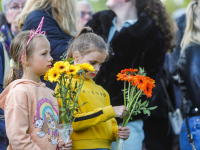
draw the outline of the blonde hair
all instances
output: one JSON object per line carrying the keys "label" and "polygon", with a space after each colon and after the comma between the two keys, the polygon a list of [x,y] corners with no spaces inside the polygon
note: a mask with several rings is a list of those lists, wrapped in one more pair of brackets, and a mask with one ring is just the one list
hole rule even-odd
{"label": "blonde hair", "polygon": [[8,74],[6,82],[6,86],[7,86],[13,81],[20,78],[20,74],[21,76],[23,72],[23,65],[21,61],[21,57],[23,52],[24,52],[25,60],[31,56],[35,48],[35,44],[34,42],[36,38],[41,37],[46,38],[46,36],[42,34],[38,34],[33,37],[33,38],[29,43],[27,47],[26,46],[27,41],[29,40],[30,32],[31,31],[23,31],[19,33],[18,33],[13,40],[10,47],[10,52],[11,60],[12,58],[16,65],[16,67],[11,67],[11,68]]}
{"label": "blonde hair", "polygon": [[189,44],[192,42],[199,44],[200,44],[200,8],[198,0],[197,2],[194,1],[190,3],[187,8],[186,15],[186,27],[184,35],[182,40],[181,45],[182,50]]}
{"label": "blonde hair", "polygon": [[82,56],[90,52],[97,51],[101,52],[105,52],[107,55],[107,59],[109,56],[109,51],[110,51],[105,42],[101,37],[96,34],[92,33],[93,32],[91,28],[87,27],[84,27],[77,35],[75,38],[67,51],[67,58],[65,59],[70,60],[68,59],[73,58],[73,55],[75,51],[78,51]]}
{"label": "blonde hair", "polygon": [[78,14],[77,11],[77,4],[76,0],[28,0],[25,5],[25,6],[22,11],[17,18],[16,23],[19,28],[20,29],[21,29],[28,15],[35,10],[44,10],[50,8],[51,8],[53,17],[59,25],[63,31],[67,34],[72,35],[70,36],[75,36],[77,32],[76,29],[76,23]]}

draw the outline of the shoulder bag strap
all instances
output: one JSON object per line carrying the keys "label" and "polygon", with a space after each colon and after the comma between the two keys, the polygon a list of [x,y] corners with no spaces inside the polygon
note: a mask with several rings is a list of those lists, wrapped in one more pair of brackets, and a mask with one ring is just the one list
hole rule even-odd
{"label": "shoulder bag strap", "polygon": [[195,146],[194,145],[194,140],[189,127],[189,120],[188,122],[189,118],[189,116],[187,113],[186,118],[186,124],[188,135],[188,140],[191,146],[192,146],[192,150],[196,150]]}

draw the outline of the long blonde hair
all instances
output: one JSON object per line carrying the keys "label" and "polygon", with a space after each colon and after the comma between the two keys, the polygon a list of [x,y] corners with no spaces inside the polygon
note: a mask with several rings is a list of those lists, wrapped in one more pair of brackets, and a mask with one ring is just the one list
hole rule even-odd
{"label": "long blonde hair", "polygon": [[199,44],[200,44],[200,6],[199,1],[194,1],[190,3],[187,8],[186,17],[186,27],[184,35],[182,40],[181,45],[182,50],[189,44],[192,42]]}
{"label": "long blonde hair", "polygon": [[18,27],[21,29],[28,15],[35,10],[44,10],[50,8],[51,8],[53,17],[65,33],[71,35],[71,36],[75,36],[76,34],[76,23],[78,14],[77,11],[77,4],[76,0],[28,0],[25,5],[25,6],[22,11],[19,15],[16,21]]}
{"label": "long blonde hair", "polygon": [[[35,42],[34,44],[35,39],[40,37],[41,38],[46,38],[46,36],[42,34],[38,34],[34,36],[32,40],[29,43],[27,47],[26,44],[28,41],[30,37],[30,31],[23,31],[19,33],[18,33],[13,40],[10,47],[10,54],[11,58],[14,62],[16,66],[11,68],[8,74],[6,82],[6,86],[7,86],[13,81],[20,78],[20,74],[21,76],[24,70],[23,65],[21,61],[21,56],[24,51],[25,59],[30,57],[35,49]],[[26,68],[26,65],[25,66]]]}

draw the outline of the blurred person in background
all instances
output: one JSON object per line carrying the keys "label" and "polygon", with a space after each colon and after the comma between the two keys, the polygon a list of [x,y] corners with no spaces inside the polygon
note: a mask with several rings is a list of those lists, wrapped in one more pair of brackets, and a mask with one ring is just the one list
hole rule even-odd
{"label": "blurred person in background", "polygon": [[0,12],[0,27],[6,23],[6,21],[5,14],[2,12]]}
{"label": "blurred person in background", "polygon": [[78,8],[80,13],[79,20],[77,22],[77,30],[79,31],[85,26],[88,21],[92,19],[92,16],[94,11],[92,6],[91,3],[90,3],[86,0],[80,0],[82,1],[78,1]]}
{"label": "blurred person in background", "polygon": [[[92,20],[86,24],[93,29],[95,33],[107,39],[108,43],[113,50],[112,56],[107,62],[103,63],[101,69],[98,73],[95,81],[108,91],[110,95],[111,103],[114,106],[123,105],[123,95],[122,90],[124,86],[123,82],[116,81],[116,76],[121,70],[131,68],[137,69],[140,67],[144,68],[149,76],[155,80],[156,88],[153,89],[152,98],[148,99],[150,102],[150,106],[158,106],[158,108],[152,111],[150,116],[147,121],[143,121],[147,119],[147,115],[140,114],[136,116],[132,116],[133,120],[129,122],[127,126],[130,128],[131,133],[129,139],[125,141],[125,150],[141,150],[144,137],[147,150],[172,150],[172,140],[169,134],[168,134],[170,130],[168,118],[168,112],[169,108],[165,99],[166,98],[160,83],[163,71],[166,51],[173,51],[174,46],[172,41],[173,39],[172,27],[169,21],[169,18],[164,6],[160,0],[107,0],[106,4],[110,10],[102,11],[94,14]],[[122,120],[118,120],[119,125],[121,125]],[[146,96],[141,99],[146,100]],[[142,129],[144,124],[144,130]]]}
{"label": "blurred person in background", "polygon": [[190,3],[187,8],[186,17],[186,27],[183,38],[181,44],[181,48],[180,57],[178,63],[179,83],[181,91],[181,95],[182,95],[184,101],[189,102],[187,103],[191,105],[183,105],[184,109],[182,110],[186,117],[182,125],[180,136],[180,146],[181,150],[193,150],[192,146],[189,141],[188,138],[189,133],[191,133],[193,137],[195,149],[198,150],[200,149],[200,99],[199,101],[200,93],[200,66],[199,68],[200,62],[200,8],[200,4],[199,0],[197,0]]}
{"label": "blurred person in background", "polygon": [[[26,0],[2,0],[1,3],[3,11],[4,14],[6,19],[6,23],[5,24],[1,26],[0,33],[0,93],[3,91],[7,74],[10,68],[10,62],[9,64],[10,58],[9,52],[10,46],[10,45],[14,37],[19,31],[16,26],[15,21],[16,18],[22,10],[26,2]],[[0,109],[0,150],[5,150],[7,146],[6,139],[5,122],[4,117],[4,113],[2,109]]]}
{"label": "blurred person in background", "polygon": [[[38,25],[38,22],[40,22],[41,18],[44,17],[43,30],[46,31],[46,35],[48,40],[49,40],[51,48],[51,57],[52,55],[54,61],[59,61],[61,60],[61,56],[65,53],[69,46],[71,40],[77,33],[76,27],[77,17],[78,12],[77,11],[77,4],[76,0],[28,0],[23,10],[17,19],[17,22],[18,26],[22,31],[27,30],[37,29]],[[47,87],[48,87],[53,90],[55,89],[56,83],[52,83],[48,81],[44,81],[44,77],[42,75],[41,80],[41,81],[45,83]]]}

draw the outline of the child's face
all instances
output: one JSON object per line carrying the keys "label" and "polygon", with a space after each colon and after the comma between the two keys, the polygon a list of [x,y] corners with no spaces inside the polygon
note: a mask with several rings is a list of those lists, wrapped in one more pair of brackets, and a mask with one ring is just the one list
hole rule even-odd
{"label": "child's face", "polygon": [[95,77],[99,70],[101,65],[105,60],[107,55],[105,52],[93,51],[94,52],[90,52],[82,56],[76,57],[75,58],[74,64],[76,65],[77,64],[88,63],[94,67],[95,68],[95,72],[89,72],[86,74],[86,78],[89,79],[93,79]]}
{"label": "child's face", "polygon": [[33,75],[35,75],[40,76],[45,74],[51,67],[51,63],[53,60],[53,59],[50,54],[50,44],[48,40],[44,37],[36,37],[34,40],[35,49],[32,54],[30,58],[28,60],[28,68]]}

